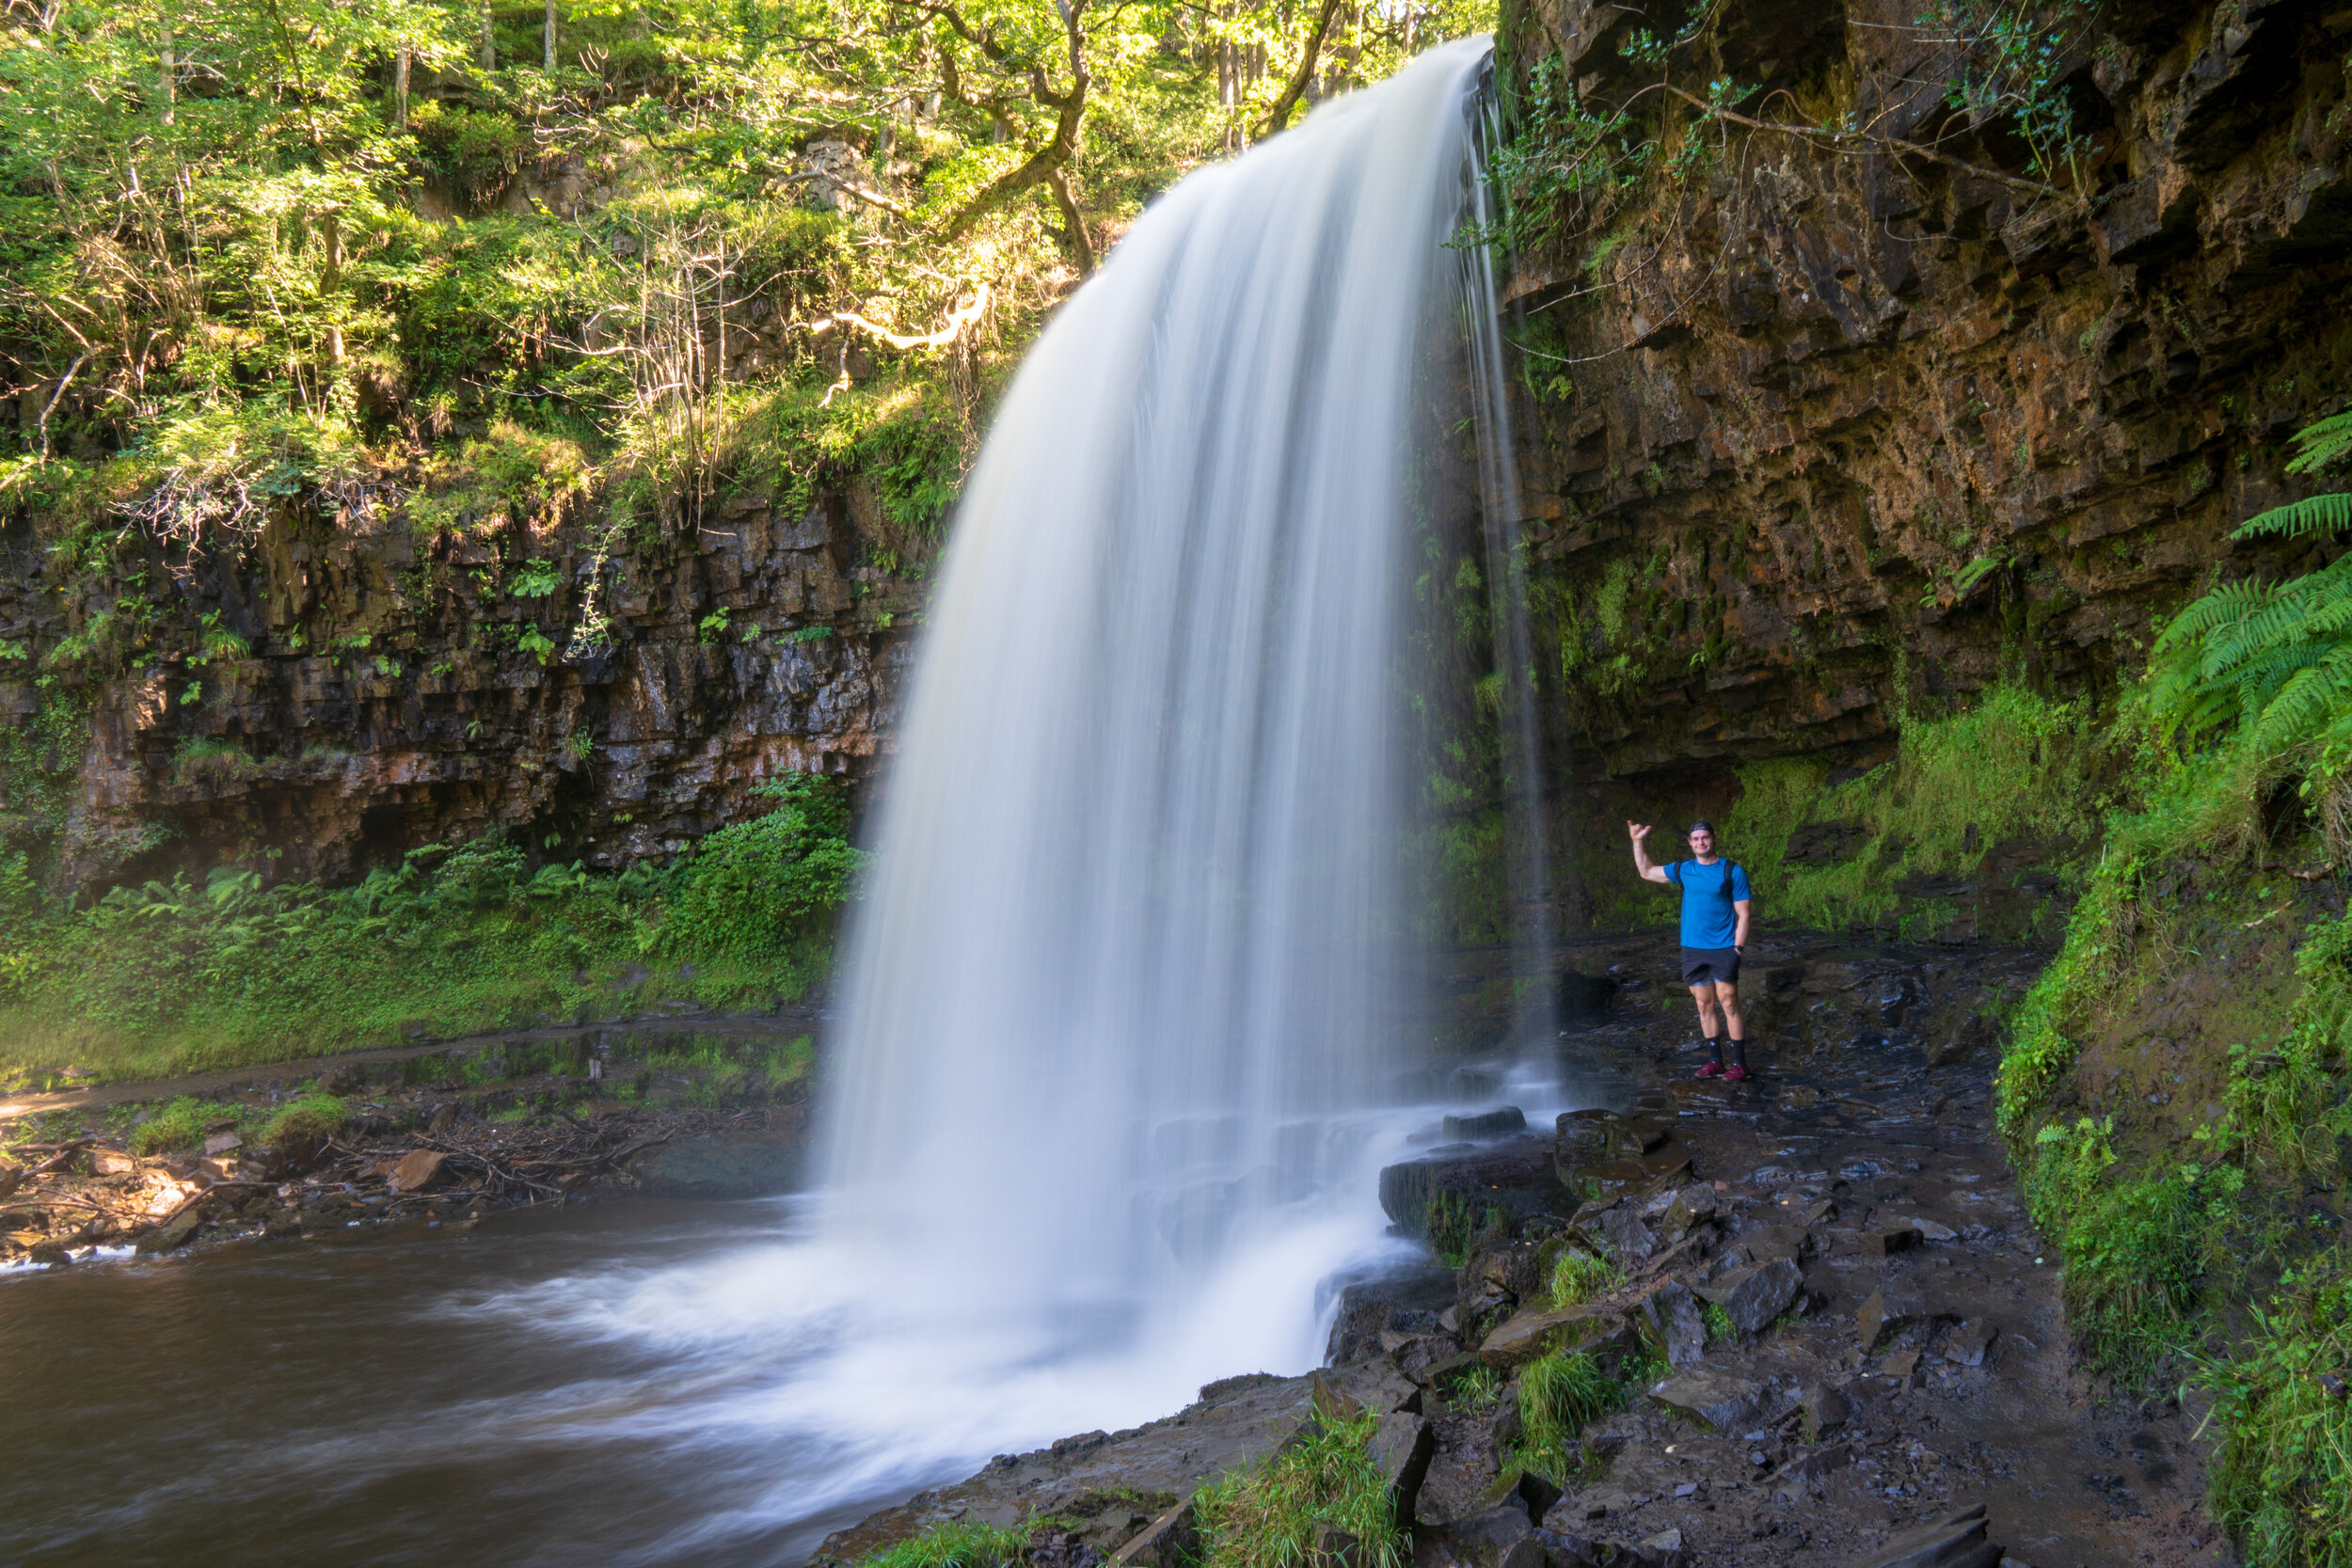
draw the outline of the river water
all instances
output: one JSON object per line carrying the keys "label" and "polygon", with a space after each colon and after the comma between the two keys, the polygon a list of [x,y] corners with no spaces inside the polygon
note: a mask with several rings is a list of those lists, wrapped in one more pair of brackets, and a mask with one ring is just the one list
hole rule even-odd
{"label": "river water", "polygon": [[1209,1285],[1211,1333],[1140,1344],[1125,1322],[971,1322],[948,1338],[935,1332],[956,1291],[914,1257],[858,1256],[826,1241],[817,1196],[727,1203],[624,1200],[491,1216],[473,1230],[393,1225],[326,1242],[253,1242],[166,1260],[113,1260],[0,1275],[0,1560],[12,1564],[801,1564],[827,1532],[921,1488],[969,1475],[990,1455],[1172,1414],[1207,1380],[1251,1370],[1294,1373],[1319,1363],[1339,1284],[1416,1254],[1389,1236],[1375,1198],[1377,1166],[1427,1145],[1435,1106],[1335,1121],[1330,1133],[1356,1152],[1342,1180],[1298,1195]]}

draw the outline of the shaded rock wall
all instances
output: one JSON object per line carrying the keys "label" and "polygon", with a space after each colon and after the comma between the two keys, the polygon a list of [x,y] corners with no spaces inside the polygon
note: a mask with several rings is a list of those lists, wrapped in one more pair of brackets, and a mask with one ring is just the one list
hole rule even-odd
{"label": "shaded rock wall", "polygon": [[[0,715],[20,728],[63,710],[86,720],[29,764],[64,788],[63,816],[39,812],[25,765],[1,782],[0,848],[33,847],[72,887],[235,860],[281,875],[342,879],[414,847],[504,830],[547,857],[607,866],[669,854],[751,808],[750,787],[783,768],[854,772],[886,745],[921,584],[863,563],[866,542],[849,499],[838,493],[792,516],[752,496],[715,509],[697,529],[638,538],[600,567],[608,646],[567,657],[591,579],[600,577],[587,523],[422,539],[399,521],[349,523],[287,510],[252,541],[183,558],[158,551],[76,575],[22,521],[0,540],[0,636],[33,655],[0,664]],[[46,660],[62,639],[99,625],[106,641],[85,659]],[[551,565],[555,586],[535,597],[516,593],[527,561]],[[248,648],[205,656],[206,615]]]}
{"label": "shaded rock wall", "polygon": [[[2352,376],[2345,301],[2347,16],[2313,3],[2108,6],[2067,48],[2090,199],[2030,191],[2025,147],[1994,121],[1971,132],[1944,101],[1965,61],[1902,0],[1794,7],[1734,0],[1671,71],[1694,87],[1719,75],[1768,89],[1745,103],[1756,119],[1819,121],[1843,112],[1888,135],[1937,145],[1976,168],[1732,127],[1712,166],[1522,264],[1510,291],[1530,347],[1518,386],[1522,467],[1556,780],[1642,780],[1652,797],[1723,798],[1726,765],[1774,753],[1875,760],[1905,713],[1936,713],[2002,677],[2062,695],[2105,693],[2137,664],[2153,626],[2218,562],[2235,571],[2258,553],[2223,539],[2249,514],[2301,492],[2282,479],[2283,436],[2340,404]],[[1622,103],[1661,73],[1617,52],[1639,15],[1616,5],[1537,0],[1507,19],[1505,53],[1519,79],[1549,55],[1595,103]]]}

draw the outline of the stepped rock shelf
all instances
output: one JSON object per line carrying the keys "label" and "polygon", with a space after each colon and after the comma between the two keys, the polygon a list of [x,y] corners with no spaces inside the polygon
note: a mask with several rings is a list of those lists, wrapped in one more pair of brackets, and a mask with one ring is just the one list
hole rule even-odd
{"label": "stepped rock shelf", "polygon": [[[2189,1419],[2179,1408],[2099,1402],[2073,1364],[2055,1269],[2044,1264],[1989,1121],[1991,1056],[1954,1004],[2015,983],[2038,959],[2020,950],[1777,944],[1758,956],[1756,988],[1782,993],[1753,1053],[1762,1076],[1747,1086],[1689,1080],[1683,1011],[1634,983],[1562,1039],[1561,1067],[1598,1102],[1532,1132],[1515,1109],[1430,1126],[1426,1152],[1382,1174],[1382,1199],[1401,1231],[1420,1235],[1435,1197],[1469,1207],[1474,1226],[1457,1269],[1433,1262],[1343,1290],[1324,1370],[1301,1377],[1238,1376],[1210,1386],[1183,1413],[1127,1432],[1076,1435],[876,1514],[830,1539],[817,1560],[849,1562],[932,1524],[1060,1514],[1090,1553],[1152,1565],[1177,1556],[1191,1489],[1273,1451],[1308,1422],[1369,1407],[1383,1418],[1373,1449],[1423,1568],[1568,1568],[1572,1565],[1789,1564],[1840,1568],[2122,1567],[2207,1560],[2217,1537],[2196,1506],[2201,1479]],[[1512,1379],[1538,1354],[1583,1348],[1608,1368],[1645,1357],[1654,1368],[1629,1406],[1583,1427],[1566,1487],[1516,1463],[1521,1432]],[[1624,1272],[1608,1294],[1561,1312],[1544,1299],[1552,1262],[1566,1246],[1606,1248]],[[1666,943],[1630,939],[1580,946],[1580,968],[1666,974]]]}

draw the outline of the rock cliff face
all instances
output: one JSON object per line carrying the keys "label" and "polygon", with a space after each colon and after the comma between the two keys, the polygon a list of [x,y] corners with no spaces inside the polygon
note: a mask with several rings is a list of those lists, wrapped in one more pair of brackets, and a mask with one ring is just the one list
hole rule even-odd
{"label": "rock cliff face", "polygon": [[[863,563],[866,541],[843,493],[789,516],[755,496],[714,509],[697,529],[645,537],[605,561],[581,526],[421,538],[406,527],[282,514],[244,548],[116,557],[104,571],[73,575],[25,522],[8,532],[0,566],[0,638],[30,656],[0,663],[0,712],[19,730],[0,834],[52,860],[62,883],[74,887],[235,860],[287,875],[342,879],[417,846],[504,830],[548,857],[609,866],[671,852],[744,811],[752,785],[783,768],[854,772],[886,742],[920,584]],[[593,582],[612,627],[603,648],[573,654],[571,637]],[[40,658],[76,634],[95,644],[79,659]]]}
{"label": "rock cliff face", "polygon": [[[1629,60],[1640,12],[1585,0],[1536,0],[1506,20],[1505,56],[1521,87],[1548,58],[1594,110],[1628,104],[1665,139],[1703,134],[1711,150],[1680,181],[1656,180],[1630,209],[1564,211],[1565,238],[1524,261],[1509,291],[1525,343],[1518,408],[1534,601],[1559,779],[1638,779],[1696,800],[1721,795],[1726,763],[1789,752],[1874,760],[1904,713],[1930,713],[2005,677],[2059,695],[2098,694],[2137,663],[2153,624],[2217,564],[2238,571],[2257,553],[2224,537],[2250,513],[2291,497],[2282,436],[2342,402],[2352,374],[2346,319],[2346,66],[2352,14],[2286,0],[2048,8],[2068,25],[2057,75],[2083,140],[2080,181],[2033,172],[2026,147],[1996,116],[1972,130],[1946,91],[1988,65],[1907,0],[1795,6],[1732,0],[1661,67]],[[1654,87],[1662,76],[1700,92],[1716,77],[1764,89],[1739,102],[1749,121],[1860,126],[1867,135],[1800,135],[1725,121],[1693,132],[1690,106]]]}

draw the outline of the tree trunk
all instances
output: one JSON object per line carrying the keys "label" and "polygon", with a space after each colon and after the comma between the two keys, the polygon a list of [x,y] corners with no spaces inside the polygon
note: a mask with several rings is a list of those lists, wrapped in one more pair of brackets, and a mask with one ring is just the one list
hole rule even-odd
{"label": "tree trunk", "polygon": [[405,129],[408,121],[411,74],[413,60],[413,47],[404,43],[396,50],[392,113],[393,130]]}
{"label": "tree trunk", "polygon": [[480,69],[486,72],[495,69],[496,59],[492,11],[488,0],[485,0],[480,18],[480,33],[478,60]]}
{"label": "tree trunk", "polygon": [[543,38],[543,71],[552,73],[556,66],[558,27],[556,0],[546,0]]}
{"label": "tree trunk", "polygon": [[162,29],[158,49],[159,74],[162,103],[161,119],[164,125],[175,124],[177,72],[176,38],[167,22]]}

